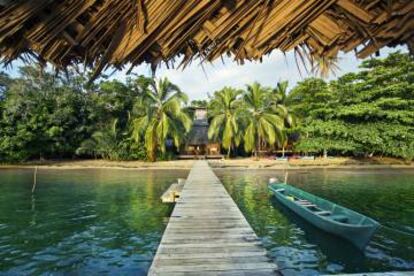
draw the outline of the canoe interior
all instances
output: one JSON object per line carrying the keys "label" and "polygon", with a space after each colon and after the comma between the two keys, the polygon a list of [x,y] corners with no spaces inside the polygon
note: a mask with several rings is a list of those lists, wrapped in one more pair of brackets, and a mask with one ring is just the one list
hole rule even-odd
{"label": "canoe interior", "polygon": [[333,223],[359,226],[372,226],[376,227],[380,224],[372,219],[366,216],[332,202],[286,184],[271,184],[270,189],[284,199],[304,208],[316,216],[318,216]]}

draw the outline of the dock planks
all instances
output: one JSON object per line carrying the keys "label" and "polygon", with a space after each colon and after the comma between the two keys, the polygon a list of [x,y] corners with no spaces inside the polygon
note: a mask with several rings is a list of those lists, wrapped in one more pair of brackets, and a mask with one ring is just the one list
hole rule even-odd
{"label": "dock planks", "polygon": [[277,265],[269,259],[258,238],[240,211],[206,161],[197,161],[190,172],[179,199],[175,206],[150,269],[149,275],[276,275]]}

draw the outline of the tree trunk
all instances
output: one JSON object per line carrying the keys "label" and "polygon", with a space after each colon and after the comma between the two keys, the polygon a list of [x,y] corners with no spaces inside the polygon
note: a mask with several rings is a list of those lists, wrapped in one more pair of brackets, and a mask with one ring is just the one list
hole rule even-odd
{"label": "tree trunk", "polygon": [[282,156],[284,159],[285,155],[285,148],[286,147],[282,146]]}
{"label": "tree trunk", "polygon": [[148,158],[150,162],[155,162],[156,160],[156,149],[157,147],[155,146],[150,149]]}
{"label": "tree trunk", "polygon": [[228,149],[227,155],[227,159],[231,158],[230,157],[231,151],[231,146],[232,148],[231,144]]}
{"label": "tree trunk", "polygon": [[328,152],[325,148],[323,151],[323,157],[325,160],[328,156]]}
{"label": "tree trunk", "polygon": [[256,145],[255,156],[257,160],[259,158],[260,144],[260,136],[258,133],[257,138]]}

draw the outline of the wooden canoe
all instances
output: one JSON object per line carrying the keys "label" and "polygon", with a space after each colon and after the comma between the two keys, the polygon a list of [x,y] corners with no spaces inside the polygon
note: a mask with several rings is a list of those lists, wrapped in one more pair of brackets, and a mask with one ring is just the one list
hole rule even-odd
{"label": "wooden canoe", "polygon": [[363,250],[380,224],[376,221],[366,216],[334,203],[286,184],[269,184],[269,189],[281,203],[312,224],[325,231],[349,240],[359,249]]}

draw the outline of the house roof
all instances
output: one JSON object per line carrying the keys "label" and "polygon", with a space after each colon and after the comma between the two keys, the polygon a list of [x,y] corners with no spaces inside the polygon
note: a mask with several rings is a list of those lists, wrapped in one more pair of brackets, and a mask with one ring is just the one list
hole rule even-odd
{"label": "house roof", "polygon": [[195,146],[206,145],[209,143],[208,134],[208,124],[198,124],[194,121],[193,126],[188,135],[187,141],[186,144]]}
{"label": "house roof", "polygon": [[177,57],[182,57],[180,65],[185,66],[195,58],[199,58],[203,61],[212,61],[224,55],[231,55],[241,64],[246,60],[258,60],[275,49],[285,51],[296,50],[300,59],[314,57],[335,57],[340,51],[347,52],[355,49],[358,57],[363,58],[375,52],[382,47],[408,43],[410,50],[414,50],[414,1],[410,0],[258,0],[200,0],[196,1],[180,0],[71,0],[53,1],[49,0],[21,1],[0,0],[0,53],[2,62],[8,62],[19,57],[27,57],[50,62],[59,68],[75,64],[82,64],[95,69],[95,75],[110,65],[119,68],[138,65],[144,62],[151,63],[154,68],[162,62],[172,65]]}

